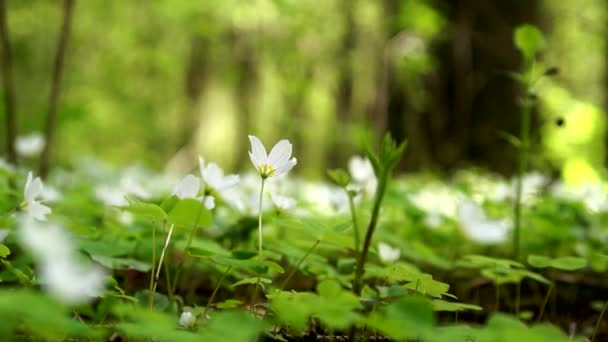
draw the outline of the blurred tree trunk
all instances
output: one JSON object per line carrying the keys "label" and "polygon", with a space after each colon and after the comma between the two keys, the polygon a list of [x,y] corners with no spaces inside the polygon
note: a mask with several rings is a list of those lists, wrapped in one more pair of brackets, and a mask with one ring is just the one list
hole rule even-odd
{"label": "blurred tree trunk", "polygon": [[[336,60],[339,68],[338,82],[336,90],[336,116],[334,126],[336,130],[341,129],[350,129],[352,122],[353,71],[352,60],[352,55],[354,51],[356,38],[355,36],[354,9],[356,5],[356,1],[350,0],[342,0],[341,4],[343,13],[344,23],[344,31],[341,43],[341,47],[337,50]],[[333,168],[345,165],[348,155],[345,153],[351,141],[347,141],[348,134],[335,134],[330,137],[330,149],[327,155],[327,167]]]}
{"label": "blurred tree trunk", "polygon": [[237,123],[237,130],[239,133],[237,136],[237,167],[240,169],[244,168],[249,162],[248,154],[250,143],[246,136],[251,133],[251,120],[253,113],[253,105],[255,100],[256,88],[258,81],[258,53],[256,48],[257,44],[256,39],[257,37],[255,32],[236,32],[234,38],[234,50],[236,55],[237,75],[238,78],[236,87]]}
{"label": "blurred tree trunk", "polygon": [[60,33],[54,62],[48,111],[45,126],[45,144],[41,156],[39,173],[41,178],[46,178],[49,171],[51,156],[53,149],[54,139],[56,127],[57,115],[58,106],[61,92],[62,80],[65,62],[65,58],[69,36],[71,31],[75,0],[64,0],[63,7],[63,21]]}
{"label": "blurred tree trunk", "polygon": [[199,126],[200,118],[198,110],[198,105],[207,82],[208,72],[207,67],[208,63],[207,58],[207,46],[209,42],[207,38],[195,33],[190,40],[190,53],[188,54],[184,76],[184,90],[186,102],[185,107],[181,112],[182,114],[179,119],[179,123],[176,143],[175,148],[176,153],[167,164],[166,169],[172,171],[183,171],[191,168],[197,159],[193,143],[196,139],[196,133]]}
{"label": "blurred tree trunk", "polygon": [[12,55],[7,22],[7,13],[5,0],[0,0],[0,45],[2,56],[1,66],[4,98],[4,108],[6,128],[6,145],[7,159],[12,165],[17,165],[18,160],[15,145],[17,130],[15,103],[15,93],[13,81],[12,64]]}
{"label": "blurred tree trunk", "polygon": [[[435,72],[426,78],[425,84],[430,94],[430,105],[416,126],[410,129],[425,133],[421,140],[411,140],[407,155],[414,150],[430,146],[429,155],[435,163],[444,169],[451,169],[462,166],[463,161],[469,161],[505,173],[511,173],[515,168],[516,149],[499,135],[503,131],[518,136],[520,117],[518,101],[520,90],[518,84],[504,75],[504,71],[517,71],[520,67],[520,56],[514,47],[512,36],[515,27],[523,23],[540,24],[539,13],[539,1],[516,0],[507,2],[498,0],[457,0],[449,3],[442,3],[442,10],[449,23],[448,39],[437,43],[434,49],[438,65]],[[408,158],[405,166],[409,169],[417,168],[420,159]],[[533,134],[538,134],[533,127]]]}

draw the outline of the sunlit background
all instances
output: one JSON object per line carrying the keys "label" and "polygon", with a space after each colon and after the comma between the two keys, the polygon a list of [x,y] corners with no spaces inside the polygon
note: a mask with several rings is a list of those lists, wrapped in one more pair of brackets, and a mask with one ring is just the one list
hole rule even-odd
{"label": "sunlit background", "polygon": [[[376,139],[387,129],[399,140],[409,140],[409,148],[399,169],[445,171],[473,165],[510,175],[515,169],[516,150],[505,136],[519,134],[519,86],[506,75],[521,68],[521,57],[512,43],[513,28],[525,22],[539,26],[548,38],[538,68],[558,67],[560,74],[539,84],[539,100],[534,112],[532,168],[563,175],[573,184],[602,179],[605,154],[606,73],[608,5],[604,0],[554,1],[325,0],[121,1],[91,0],[76,2],[63,70],[53,164],[67,166],[81,156],[92,156],[120,166],[137,161],[158,169],[188,170],[195,166],[199,154],[233,171],[249,167],[247,134],[256,134],[269,146],[281,138],[291,139],[299,164],[296,172],[310,178],[323,177],[326,168],[343,166],[350,156],[361,151],[361,141],[366,138]],[[60,0],[7,1],[8,32],[12,47],[18,133],[23,145],[36,144],[36,132],[42,132],[48,107],[53,62],[63,15]],[[22,164],[36,165],[38,156],[22,151]],[[3,151],[6,131],[1,129]]]}

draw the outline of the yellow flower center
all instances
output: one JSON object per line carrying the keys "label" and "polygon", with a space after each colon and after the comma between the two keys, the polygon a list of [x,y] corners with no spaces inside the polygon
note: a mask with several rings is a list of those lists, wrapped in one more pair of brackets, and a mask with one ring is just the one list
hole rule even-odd
{"label": "yellow flower center", "polygon": [[260,164],[260,169],[262,177],[266,178],[271,176],[274,174],[275,170],[273,166],[268,164]]}

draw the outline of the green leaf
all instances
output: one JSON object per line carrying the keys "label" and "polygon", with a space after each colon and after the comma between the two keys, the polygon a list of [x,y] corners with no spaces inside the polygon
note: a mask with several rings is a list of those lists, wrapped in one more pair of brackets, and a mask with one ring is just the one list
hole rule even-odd
{"label": "green leaf", "polygon": [[551,267],[551,258],[539,255],[529,255],[527,259],[528,263],[532,266],[538,268],[544,268]]}
{"label": "green leaf", "polygon": [[5,245],[4,244],[0,244],[0,258],[4,258],[8,256],[11,253],[9,248]]}
{"label": "green leaf", "polygon": [[380,309],[379,312],[373,312],[367,320],[368,325],[375,329],[392,338],[397,340],[420,339],[424,336],[430,334],[433,330],[433,306],[426,300],[420,297],[415,297],[405,297]]}
{"label": "green leaf", "polygon": [[581,269],[586,267],[587,263],[586,259],[579,257],[571,257],[565,256],[567,257],[560,257],[553,260],[552,265],[554,268],[563,270],[568,271],[573,271]]}
{"label": "green leaf", "polygon": [[328,170],[327,172],[330,179],[337,185],[343,188],[344,188],[349,184],[350,180],[350,176],[345,170],[341,169],[335,169],[331,170]]}
{"label": "green leaf", "polygon": [[468,304],[453,302],[449,302],[438,299],[434,299],[432,302],[434,311],[441,311],[456,312],[469,310],[476,311],[482,311],[482,308],[476,305]]}
{"label": "green leaf", "polygon": [[131,199],[127,197],[128,204],[129,202],[128,210],[132,212],[135,216],[144,220],[155,222],[161,222],[168,218],[164,210],[159,206],[155,204],[151,203],[146,203],[135,199]]}
{"label": "green leaf", "polygon": [[173,224],[179,227],[186,227],[190,228],[196,225],[196,226],[209,227],[212,223],[212,217],[210,212],[206,209],[202,203],[194,199],[183,199],[178,201],[177,201],[168,215],[168,223]]}
{"label": "green leaf", "polygon": [[570,256],[554,258],[554,259],[545,256],[537,255],[528,255],[528,263],[532,266],[539,268],[547,268],[549,267],[561,270],[568,271],[573,271],[581,269],[586,267],[587,263],[586,259],[579,257],[574,257]]}
{"label": "green leaf", "polygon": [[93,260],[110,269],[115,270],[133,269],[142,272],[147,272],[151,270],[151,265],[147,262],[140,261],[135,259],[127,258],[122,258],[114,257],[99,255],[90,255]]}
{"label": "green leaf", "polygon": [[260,284],[271,284],[272,280],[267,278],[259,277],[252,277],[250,278],[246,278],[232,284],[233,285],[230,286],[235,287],[248,284],[257,284],[259,280]]}
{"label": "green leaf", "polygon": [[239,300],[233,299],[229,299],[222,302],[215,304],[215,306],[219,309],[233,309],[238,307],[243,303]]}
{"label": "green leaf", "polygon": [[446,294],[449,289],[449,284],[444,283],[434,280],[431,275],[427,274],[420,274],[412,279],[411,282],[403,286],[404,288],[408,289],[413,290],[421,294],[426,295],[437,298],[439,298]]}
{"label": "green leaf", "polygon": [[543,35],[541,31],[536,27],[529,24],[525,24],[520,26],[515,30],[514,37],[514,41],[515,45],[519,50],[522,54],[526,60],[530,61],[534,59],[536,54],[545,47],[545,40]]}
{"label": "green leaf", "polygon": [[172,195],[163,201],[160,206],[166,212],[170,212],[174,207],[179,200],[179,199],[176,195]]}

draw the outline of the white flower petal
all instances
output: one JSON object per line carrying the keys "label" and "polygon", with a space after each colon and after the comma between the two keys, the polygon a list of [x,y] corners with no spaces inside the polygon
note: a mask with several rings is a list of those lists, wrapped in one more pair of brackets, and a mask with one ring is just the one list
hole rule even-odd
{"label": "white flower petal", "polygon": [[203,200],[203,205],[209,210],[213,210],[211,209],[215,208],[215,198],[212,196],[205,196]]}
{"label": "white flower petal", "polygon": [[291,157],[292,151],[292,146],[289,141],[284,139],[279,141],[272,149],[268,157],[268,164],[274,166],[272,167],[278,168],[282,165],[288,162],[289,158]]}
{"label": "white flower petal", "polygon": [[31,170],[28,175],[24,189],[24,197],[27,202],[34,201],[37,197],[41,195],[43,191],[43,185],[41,179],[38,177],[34,178]]}
{"label": "white flower petal", "polygon": [[251,160],[256,169],[261,173],[262,171],[260,167],[260,165],[264,162],[257,160],[253,153],[250,150],[249,155]]}
{"label": "white flower petal", "polygon": [[183,311],[181,315],[179,321],[180,326],[186,328],[190,327],[194,325],[196,321],[196,318],[191,312],[187,311]]}
{"label": "white flower petal", "polygon": [[265,147],[264,146],[260,140],[255,136],[249,134],[249,138],[251,143],[251,152],[253,156],[252,159],[253,161],[255,158],[254,164],[258,163],[257,164],[256,166],[257,168],[259,164],[267,164],[268,162],[268,158]]}
{"label": "white flower petal", "polygon": [[203,170],[204,172],[205,166],[205,161],[203,157],[199,156],[199,168],[201,175],[201,176],[204,180]]}
{"label": "white flower petal", "polygon": [[216,190],[220,191],[231,187],[239,183],[240,178],[239,175],[231,175],[224,177],[222,181],[218,186]]}
{"label": "white flower petal", "polygon": [[398,260],[400,256],[400,249],[398,248],[394,248],[387,244],[383,243],[379,243],[378,247],[378,251],[381,261],[385,262],[386,263],[390,263],[394,262]]}
{"label": "white flower petal", "polygon": [[36,219],[42,221],[46,220],[46,215],[50,214],[52,210],[48,207],[42,204],[38,201],[33,201],[28,203],[27,212],[31,217]]}
{"label": "white flower petal", "polygon": [[219,186],[222,182],[224,174],[223,170],[215,163],[210,163],[203,169],[202,174],[203,181],[208,185],[217,190]]}
{"label": "white flower petal", "polygon": [[293,158],[282,165],[278,166],[273,175],[274,176],[279,176],[291,170],[297,163],[297,159],[295,157]]}
{"label": "white flower petal", "polygon": [[192,175],[186,175],[175,187],[173,193],[175,195],[180,199],[191,198],[195,198],[198,193],[200,189],[200,182],[199,178]]}

